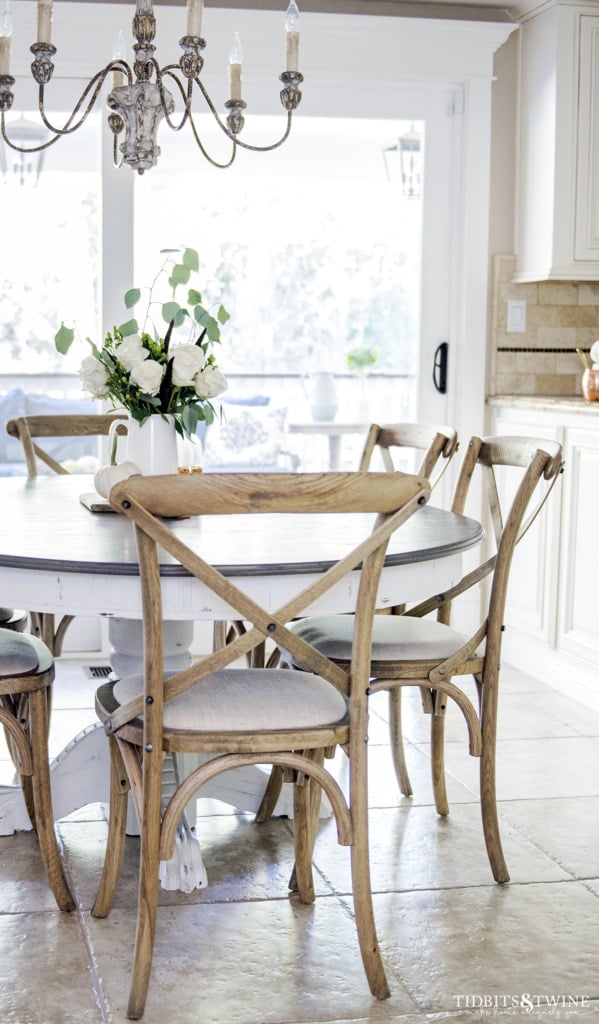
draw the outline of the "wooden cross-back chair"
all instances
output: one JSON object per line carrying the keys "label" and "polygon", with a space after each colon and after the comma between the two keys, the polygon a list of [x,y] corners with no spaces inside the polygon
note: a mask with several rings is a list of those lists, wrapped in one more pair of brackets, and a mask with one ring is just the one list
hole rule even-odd
{"label": "wooden cross-back chair", "polygon": [[[438,483],[458,448],[457,430],[448,426],[423,423],[398,423],[382,425],[373,422],[368,430],[359,462],[359,471],[370,471],[377,452],[385,471],[392,472],[396,470],[392,454],[394,449],[421,453],[419,467],[414,471],[420,476],[428,479],[433,487]],[[255,821],[262,823],[268,820],[274,811],[282,789],[283,777],[281,770],[273,767]],[[227,633],[224,623],[215,628],[215,646],[227,642],[244,630],[244,624],[239,621],[229,624]],[[404,604],[384,609],[386,614],[401,614],[405,609]],[[279,650],[275,649],[270,655],[269,666],[277,665],[279,660]],[[444,463],[439,470],[440,459]]]}
{"label": "wooden cross-back chair", "polygon": [[25,804],[33,827],[37,833],[42,860],[59,909],[66,911],[72,910],[75,905],[65,878],[56,839],[52,806],[48,749],[48,712],[50,688],[54,677],[54,662],[49,650],[39,639],[28,634],[0,628],[0,723],[4,730],[10,753],[20,778]]}
{"label": "wooden cross-back chair", "polygon": [[39,442],[44,438],[49,439],[91,436],[106,436],[113,421],[126,418],[126,413],[64,414],[32,415],[9,420],[6,425],[7,434],[20,440],[22,444],[29,478],[37,476],[41,463],[57,474],[68,474],[69,470],[49,454]]}
{"label": "wooden cross-back chair", "polygon": [[359,471],[370,470],[375,452],[379,453],[385,470],[392,471],[396,468],[393,458],[393,450],[410,449],[421,454],[420,465],[414,469],[417,474],[431,481],[432,487],[436,484],[447,468],[458,448],[457,430],[449,426],[414,422],[416,423],[397,423],[381,425],[374,423],[369,428],[359,462]]}
{"label": "wooden cross-back chair", "polygon": [[[134,1020],[143,1014],[150,977],[158,894],[159,861],[171,857],[176,831],[184,806],[206,781],[223,771],[244,765],[268,763],[282,766],[294,787],[295,867],[290,884],[303,903],[314,901],[311,860],[321,786],[327,794],[335,814],[341,844],[350,845],[356,922],[364,966],[373,995],[385,999],[389,993],[376,937],[369,879],[366,771],[367,699],[370,635],[377,588],[389,535],[427,500],[430,488],[425,480],[401,474],[226,474],[177,477],[132,477],[111,489],[110,504],[130,518],[136,530],[142,593],[145,664],[144,675],[105,684],[97,690],[96,708],[111,742],[112,769],[109,828],[103,876],[92,913],[99,918],[109,913],[123,854],[128,785],[132,791],[141,834],[138,916],[128,1014]],[[299,593],[280,608],[263,607],[171,533],[166,516],[290,513],[289,531],[305,529],[304,514],[321,513],[369,513],[361,542],[308,586],[298,580]],[[250,626],[242,636],[199,660],[189,668],[165,679],[162,664],[162,611],[158,547],[165,550]],[[351,665],[341,668],[290,633],[286,625],[347,574],[357,571],[356,643]],[[267,638],[284,641],[304,660],[310,671],[228,667]],[[161,809],[161,770],[164,753],[180,751],[216,755],[192,772],[175,791],[163,813]],[[331,754],[339,744],[349,757],[350,792],[347,801],[333,777],[323,766],[325,753]]]}
{"label": "wooden cross-back chair", "polygon": [[[64,414],[32,415],[9,420],[6,424],[7,433],[21,442],[25,458],[28,476],[32,478],[37,477],[40,468],[45,467],[57,474],[68,475],[70,471],[43,449],[43,439],[78,437],[107,436],[112,422],[125,417],[124,413],[112,414]],[[43,639],[54,655],[59,656],[61,652],[65,634],[74,616],[64,616],[56,626],[54,614],[30,611],[30,622],[32,631]]]}
{"label": "wooden cross-back chair", "polygon": [[[500,658],[503,632],[503,620],[510,569],[516,545],[534,521],[563,467],[561,446],[555,442],[523,437],[472,437],[467,447],[456,487],[452,510],[463,514],[471,482],[477,471],[481,476],[497,550],[444,594],[436,595],[397,616],[374,616],[370,692],[389,691],[391,744],[396,772],[402,793],[411,796],[412,789],[406,768],[402,741],[401,690],[407,686],[420,688],[424,711],[431,715],[431,771],[436,810],[442,816],[449,814],[444,767],[444,717],[449,698],[463,713],[468,729],[470,754],[480,758],[480,796],[484,835],[494,880],[507,883],[509,875],[502,849],[496,807],[496,768],[495,757]],[[310,642],[342,666],[348,664],[352,651],[351,616],[308,617],[291,626],[296,635]],[[489,577],[480,625],[470,634],[450,628],[451,602]],[[496,473],[510,467],[520,476],[512,498],[502,504]],[[473,702],[459,677],[474,676],[477,697]],[[292,653],[282,652],[282,663],[301,668],[302,661]],[[436,619],[425,617],[436,611]]]}

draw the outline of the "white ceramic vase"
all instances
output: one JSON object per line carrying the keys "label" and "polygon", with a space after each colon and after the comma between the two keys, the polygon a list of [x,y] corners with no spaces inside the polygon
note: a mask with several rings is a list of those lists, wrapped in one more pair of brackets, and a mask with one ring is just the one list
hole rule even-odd
{"label": "white ceramic vase", "polygon": [[130,416],[126,421],[115,421],[111,426],[109,437],[109,450],[112,451],[116,430],[124,425],[127,429],[126,448],[124,458],[129,462],[136,464],[144,475],[176,474],[178,470],[177,436],[172,416],[151,415],[142,425]]}
{"label": "white ceramic vase", "polygon": [[334,375],[330,372],[321,371],[303,376],[303,386],[309,402],[313,420],[317,422],[332,421],[335,417],[338,407],[338,400]]}

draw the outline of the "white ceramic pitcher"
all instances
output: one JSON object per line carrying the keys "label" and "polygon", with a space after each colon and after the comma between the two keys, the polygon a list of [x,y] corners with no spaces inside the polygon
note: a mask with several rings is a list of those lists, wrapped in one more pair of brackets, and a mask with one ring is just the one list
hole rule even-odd
{"label": "white ceramic pitcher", "polygon": [[334,420],[338,407],[338,401],[334,373],[324,371],[303,375],[303,387],[309,402],[313,420],[319,422]]}
{"label": "white ceramic pitcher", "polygon": [[110,453],[112,452],[117,428],[127,427],[127,441],[125,459],[136,464],[144,475],[174,474],[178,471],[177,437],[172,417],[167,417],[157,414],[151,416],[142,424],[130,417],[126,420],[114,421],[111,425],[108,436]]}

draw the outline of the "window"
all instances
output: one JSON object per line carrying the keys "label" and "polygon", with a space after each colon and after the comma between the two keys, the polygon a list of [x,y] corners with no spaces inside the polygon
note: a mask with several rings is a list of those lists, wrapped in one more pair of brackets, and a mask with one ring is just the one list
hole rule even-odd
{"label": "window", "polygon": [[[158,166],[135,182],[135,284],[140,286],[154,277],[160,248],[185,244],[198,248],[205,287],[204,300],[223,303],[231,314],[221,361],[227,373],[300,374],[316,368],[346,373],[346,350],[362,345],[378,350],[375,371],[414,376],[417,363],[421,232],[421,201],[404,197],[399,180],[388,181],[382,149],[412,126],[407,122],[297,118],[290,139],[279,151],[263,154],[241,152],[230,170],[216,170],[206,163],[190,135],[167,138]],[[257,130],[266,143],[275,138],[281,122],[275,119],[248,119],[247,140],[254,141]]]}
{"label": "window", "polygon": [[[26,174],[24,182],[12,169],[13,155],[5,146],[3,166],[7,169],[0,181],[0,199],[2,206],[3,253],[0,268],[0,352],[3,373],[45,374],[76,372],[83,350],[76,345],[66,358],[55,351],[53,337],[62,320],[75,321],[79,335],[98,337],[100,329],[98,276],[100,243],[99,224],[100,185],[99,117],[90,117],[70,143],[60,142],[45,153],[42,171],[37,186]],[[67,115],[52,114],[58,123],[63,123]],[[27,113],[26,117],[34,120],[38,115]]]}

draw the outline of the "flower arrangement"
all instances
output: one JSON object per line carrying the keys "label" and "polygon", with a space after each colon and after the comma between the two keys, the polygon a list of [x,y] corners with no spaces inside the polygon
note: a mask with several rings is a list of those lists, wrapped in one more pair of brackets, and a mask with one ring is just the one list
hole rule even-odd
{"label": "flower arrangement", "polygon": [[[178,287],[189,285],[192,273],[200,271],[198,252],[190,248],[160,250],[166,257],[161,268],[149,289],[148,304],[142,328],[134,317],[106,334],[102,347],[87,339],[93,353],[83,359],[79,372],[82,387],[96,399],[111,399],[114,408],[124,408],[141,425],[153,414],[173,417],[175,428],[181,436],[193,436],[199,421],[212,422],[216,413],[211,401],[227,389],[227,383],[209,347],[220,342],[220,327],[228,321],[229,315],[223,306],[219,306],[215,317],[203,307],[201,293],[192,287],[188,288],[186,302],[181,305],[175,297]],[[75,337],[75,330],[62,323],[54,338],[57,350],[63,354],[68,351]],[[172,292],[172,301],[157,303],[152,297],[158,278],[167,273]],[[132,309],[141,299],[142,289],[132,288],[124,294],[125,308]],[[152,320],[151,313],[154,305],[160,305],[161,318],[167,326],[163,336]],[[174,343],[173,332],[178,328],[188,328],[188,340],[184,343]],[[146,329],[151,321],[152,333]]]}

